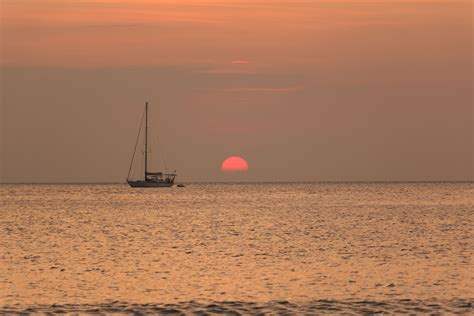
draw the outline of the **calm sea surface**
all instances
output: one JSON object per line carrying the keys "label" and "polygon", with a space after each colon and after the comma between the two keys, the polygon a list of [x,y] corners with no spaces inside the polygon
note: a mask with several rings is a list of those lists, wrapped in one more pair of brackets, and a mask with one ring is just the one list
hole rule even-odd
{"label": "calm sea surface", "polygon": [[474,183],[316,184],[190,184],[184,188],[156,189],[132,189],[124,185],[0,185],[0,313],[34,312],[107,313],[293,313],[297,314],[390,312],[395,313],[474,313],[474,231]]}

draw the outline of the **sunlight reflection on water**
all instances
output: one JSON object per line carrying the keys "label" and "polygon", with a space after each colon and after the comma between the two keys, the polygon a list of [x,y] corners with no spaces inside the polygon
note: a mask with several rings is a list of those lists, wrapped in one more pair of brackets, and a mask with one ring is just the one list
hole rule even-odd
{"label": "sunlight reflection on water", "polygon": [[[138,308],[167,308],[156,305],[145,307],[136,304],[176,304],[175,309],[207,310],[208,303],[223,302],[211,308],[233,308],[245,313],[258,310],[317,311],[321,304],[347,312],[364,312],[356,309],[374,307],[394,311],[410,306],[422,309],[434,304],[449,312],[471,310],[474,284],[472,257],[474,204],[474,187],[473,183],[309,184],[190,184],[185,188],[155,189],[131,189],[124,185],[1,185],[0,260],[0,305],[18,310],[32,306],[39,311],[46,304],[78,304],[58,307],[67,310],[85,311],[89,308],[115,308],[121,304],[131,304]],[[361,301],[369,302],[366,306],[355,303]],[[225,305],[233,302],[242,306]]]}

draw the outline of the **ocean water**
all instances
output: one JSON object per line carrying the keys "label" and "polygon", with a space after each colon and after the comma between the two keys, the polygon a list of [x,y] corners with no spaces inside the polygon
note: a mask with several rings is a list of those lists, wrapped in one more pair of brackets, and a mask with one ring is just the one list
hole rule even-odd
{"label": "ocean water", "polygon": [[189,184],[184,188],[132,189],[123,184],[101,185],[0,185],[0,313],[52,313],[107,314],[112,313],[137,314],[160,313],[202,314],[211,313],[242,314],[399,313],[474,313],[474,232],[474,183],[302,183],[298,184]]}

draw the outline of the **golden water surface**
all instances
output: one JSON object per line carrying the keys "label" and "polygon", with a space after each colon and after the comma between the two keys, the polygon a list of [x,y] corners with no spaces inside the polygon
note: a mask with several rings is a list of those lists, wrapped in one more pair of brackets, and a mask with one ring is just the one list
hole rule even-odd
{"label": "golden water surface", "polygon": [[29,312],[73,311],[86,313],[131,312],[234,312],[245,313],[268,312],[356,312],[372,311],[405,312],[473,312],[474,284],[473,245],[474,183],[420,183],[316,184],[189,184],[185,188],[133,189],[121,184],[111,185],[0,185],[0,312]]}

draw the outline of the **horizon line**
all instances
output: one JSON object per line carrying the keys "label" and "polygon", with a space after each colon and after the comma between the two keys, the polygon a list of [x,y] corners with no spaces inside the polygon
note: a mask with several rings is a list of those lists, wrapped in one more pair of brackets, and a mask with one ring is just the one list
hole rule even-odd
{"label": "horizon line", "polygon": [[[179,181],[174,184],[312,184],[338,184],[351,183],[355,184],[386,183],[421,183],[474,183],[474,180],[323,180],[319,181]],[[127,182],[119,182],[113,181],[109,182],[105,181],[99,181],[95,182],[0,182],[0,185],[83,185],[87,184],[92,185],[117,184],[122,184],[127,185]]]}

